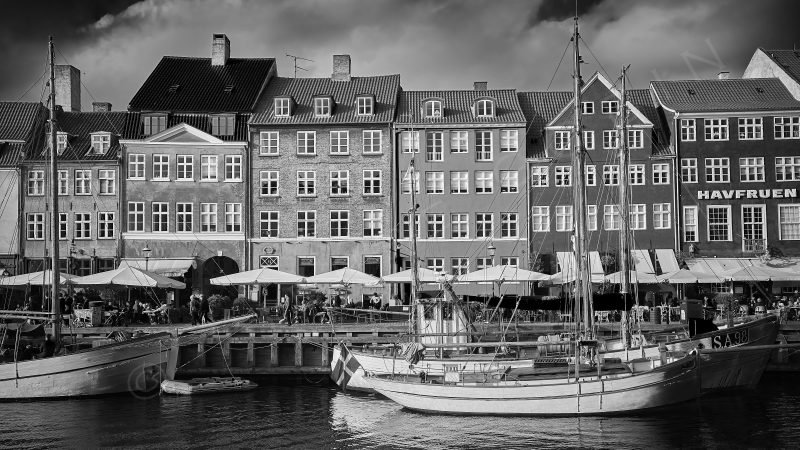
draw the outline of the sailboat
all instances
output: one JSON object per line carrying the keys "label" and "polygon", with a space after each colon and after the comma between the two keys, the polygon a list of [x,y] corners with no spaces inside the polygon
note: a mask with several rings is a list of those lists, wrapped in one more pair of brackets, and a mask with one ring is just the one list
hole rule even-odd
{"label": "sailboat", "polygon": [[593,334],[592,293],[588,262],[584,178],[584,156],[581,144],[581,87],[578,20],[576,16],[573,35],[574,57],[574,127],[572,131],[575,144],[573,154],[573,208],[576,220],[574,246],[577,274],[574,290],[576,316],[580,318],[582,327],[576,341],[572,342],[574,353],[574,364],[570,365],[566,374],[555,372],[526,375],[521,372],[504,371],[480,380],[466,378],[464,371],[449,371],[442,379],[432,380],[427,377],[414,379],[407,376],[380,376],[368,374],[366,381],[379,393],[407,408],[419,411],[452,414],[489,415],[581,415],[632,412],[678,403],[696,398],[700,391],[699,362],[696,352],[692,352],[672,362],[668,362],[668,355],[664,354],[658,364],[653,360],[647,365],[621,364],[615,367],[603,367],[601,358],[594,358],[597,344]]}

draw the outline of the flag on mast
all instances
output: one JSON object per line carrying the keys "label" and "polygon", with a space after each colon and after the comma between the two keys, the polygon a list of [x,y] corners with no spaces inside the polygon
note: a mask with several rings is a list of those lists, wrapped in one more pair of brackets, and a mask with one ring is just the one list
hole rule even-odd
{"label": "flag on mast", "polygon": [[340,344],[341,351],[340,352],[339,358],[331,373],[331,377],[337,385],[346,390],[347,384],[354,374],[361,366],[357,359],[352,355],[344,344]]}

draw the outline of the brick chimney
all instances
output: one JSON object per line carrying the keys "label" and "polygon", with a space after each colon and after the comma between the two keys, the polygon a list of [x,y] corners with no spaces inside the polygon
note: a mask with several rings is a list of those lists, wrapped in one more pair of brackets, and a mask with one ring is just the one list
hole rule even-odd
{"label": "brick chimney", "polygon": [[488,82],[484,81],[478,81],[474,82],[474,90],[477,91],[487,91],[488,87]]}
{"label": "brick chimney", "polygon": [[230,42],[225,34],[214,34],[212,41],[212,51],[211,62],[212,66],[225,66],[230,55]]}
{"label": "brick chimney", "polygon": [[730,72],[726,71],[722,71],[717,74],[717,78],[721,80],[728,79],[729,79],[730,75]]}
{"label": "brick chimney", "polygon": [[80,70],[70,65],[54,65],[55,79],[56,105],[62,106],[64,111],[80,112],[81,106]]}
{"label": "brick chimney", "polygon": [[93,112],[110,112],[112,109],[112,104],[109,102],[93,102],[92,104],[92,108]]}
{"label": "brick chimney", "polygon": [[350,55],[333,55],[333,66],[332,81],[351,81],[351,59]]}

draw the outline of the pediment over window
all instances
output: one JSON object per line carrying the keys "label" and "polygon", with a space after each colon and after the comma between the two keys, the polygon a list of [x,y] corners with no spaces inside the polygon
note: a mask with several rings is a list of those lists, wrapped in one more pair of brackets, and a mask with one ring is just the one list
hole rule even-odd
{"label": "pediment over window", "polygon": [[143,141],[152,143],[165,142],[173,142],[190,143],[194,142],[209,143],[223,143],[223,141],[213,136],[185,123],[181,123],[158,134],[149,137]]}

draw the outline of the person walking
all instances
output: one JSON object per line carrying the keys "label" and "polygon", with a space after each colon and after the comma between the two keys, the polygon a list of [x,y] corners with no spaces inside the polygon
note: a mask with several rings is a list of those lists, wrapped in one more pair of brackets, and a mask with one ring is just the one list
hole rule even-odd
{"label": "person walking", "polygon": [[285,295],[282,299],[282,304],[284,305],[283,318],[279,323],[284,323],[291,326],[293,319],[293,314],[291,297],[289,295]]}
{"label": "person walking", "polygon": [[191,321],[193,326],[198,324],[202,320],[200,315],[201,311],[201,300],[199,292],[195,291],[190,298],[189,306],[190,310]]}
{"label": "person walking", "polygon": [[210,322],[214,321],[211,314],[210,305],[207,298],[201,294],[199,294],[201,299],[200,311],[201,319],[202,323]]}

